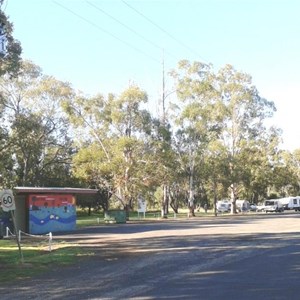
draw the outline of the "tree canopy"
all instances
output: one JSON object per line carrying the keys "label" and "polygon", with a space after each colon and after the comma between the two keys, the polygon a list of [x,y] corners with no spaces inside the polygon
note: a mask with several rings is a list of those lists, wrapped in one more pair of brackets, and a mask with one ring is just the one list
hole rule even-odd
{"label": "tree canopy", "polygon": [[[300,190],[299,151],[292,152],[280,150],[280,129],[266,125],[266,120],[272,117],[276,110],[274,103],[261,97],[249,74],[238,71],[229,64],[215,71],[213,65],[185,60],[180,61],[175,69],[170,72],[174,85],[175,102],[167,109],[163,90],[163,116],[156,116],[146,108],[153,99],[149,99],[147,92],[137,85],[130,85],[119,94],[111,93],[107,95],[100,94],[89,96],[76,90],[68,83],[44,74],[40,67],[29,61],[20,61],[21,46],[12,36],[12,25],[2,11],[0,16],[6,40],[6,54],[0,57],[0,115],[1,119],[0,136],[0,172],[2,186],[9,187],[17,185],[38,186],[66,186],[89,187],[99,189],[98,202],[105,210],[110,206],[121,207],[128,211],[136,208],[138,197],[142,195],[148,202],[150,207],[162,210],[162,215],[167,214],[170,206],[176,213],[180,207],[189,208],[190,214],[194,216],[195,208],[201,205],[214,206],[218,199],[231,198],[234,213],[236,200],[244,198],[256,203],[274,194],[281,196],[298,194]],[[86,203],[90,208],[90,200]]]}

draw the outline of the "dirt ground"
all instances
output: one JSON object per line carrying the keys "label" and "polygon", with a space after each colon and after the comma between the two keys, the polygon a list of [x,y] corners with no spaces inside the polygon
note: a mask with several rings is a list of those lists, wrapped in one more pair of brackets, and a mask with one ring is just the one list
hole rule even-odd
{"label": "dirt ground", "polygon": [[172,280],[182,280],[188,272],[192,274],[211,270],[211,268],[231,262],[252,257],[282,246],[293,239],[298,239],[300,228],[300,214],[291,213],[267,214],[193,218],[176,220],[155,220],[151,222],[129,222],[125,224],[116,224],[83,228],[69,234],[54,234],[54,245],[62,240],[87,248],[93,255],[88,258],[79,259],[77,264],[69,267],[56,268],[38,277],[4,286],[0,285],[0,296],[1,300],[20,299],[155,299],[155,297],[137,296],[149,292],[172,274]]}

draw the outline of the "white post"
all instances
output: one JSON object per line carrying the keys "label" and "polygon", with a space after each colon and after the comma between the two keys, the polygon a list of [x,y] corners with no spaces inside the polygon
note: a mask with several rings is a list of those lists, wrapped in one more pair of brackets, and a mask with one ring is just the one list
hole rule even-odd
{"label": "white post", "polygon": [[53,251],[52,250],[52,232],[49,232],[49,252]]}
{"label": "white post", "polygon": [[19,230],[18,235],[18,241],[21,242],[21,230]]}
{"label": "white post", "polygon": [[6,227],[6,237],[10,236],[9,235],[9,227]]}

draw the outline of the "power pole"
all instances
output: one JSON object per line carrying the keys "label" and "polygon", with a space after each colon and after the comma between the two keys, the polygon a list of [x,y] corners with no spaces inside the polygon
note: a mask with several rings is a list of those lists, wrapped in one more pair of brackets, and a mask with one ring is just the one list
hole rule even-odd
{"label": "power pole", "polygon": [[164,57],[163,55],[162,66],[162,120],[164,127],[166,124],[166,114],[165,101],[166,97],[165,90],[165,70],[164,61]]}

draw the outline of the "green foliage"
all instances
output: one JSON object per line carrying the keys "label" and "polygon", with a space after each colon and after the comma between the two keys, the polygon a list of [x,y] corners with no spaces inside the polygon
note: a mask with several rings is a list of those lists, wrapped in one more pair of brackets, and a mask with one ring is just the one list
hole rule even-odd
{"label": "green foliage", "polygon": [[176,213],[179,208],[188,206],[194,214],[195,205],[208,203],[212,206],[217,199],[232,197],[246,198],[256,203],[274,191],[279,195],[298,194],[300,189],[299,154],[279,151],[280,129],[266,127],[265,122],[275,111],[274,103],[261,97],[248,74],[239,72],[229,65],[215,72],[211,65],[186,60],[179,62],[177,70],[172,71],[177,99],[172,116],[165,108],[162,118],[155,118],[144,107],[148,100],[147,93],[135,85],[130,86],[119,95],[114,94],[89,96],[73,90],[69,84],[43,74],[41,69],[30,61],[22,61],[17,77],[12,79],[7,72],[0,79],[0,115],[2,123],[0,130],[0,172],[3,186],[8,187],[16,184],[34,186],[67,186],[99,188],[99,195],[92,199],[80,199],[80,205],[91,212],[92,208],[106,210],[110,206],[131,210],[136,207],[136,199],[140,193],[154,209],[162,209],[166,216],[170,205]]}
{"label": "green foliage", "polygon": [[244,197],[256,203],[273,191],[281,195],[300,194],[300,156],[298,152],[279,151],[280,130],[274,127],[268,128],[264,122],[276,111],[274,103],[261,97],[249,74],[237,71],[232,65],[226,65],[215,72],[212,65],[200,62],[180,61],[177,70],[171,70],[177,98],[172,106],[173,114],[168,114],[165,105],[166,96],[163,90],[163,117],[155,119],[145,107],[148,100],[148,94],[136,85],[131,85],[119,95],[115,94],[88,96],[74,90],[68,83],[59,81],[53,77],[44,75],[40,67],[29,61],[20,61],[21,45],[13,37],[13,25],[0,9],[0,21],[3,25],[7,41],[7,55],[0,57],[0,165],[1,185],[7,187],[17,184],[35,186],[78,186],[98,188],[101,195],[96,199],[82,200],[82,206],[90,208],[100,203],[103,208],[108,207],[108,200],[117,202],[116,206],[133,209],[138,194],[142,194],[154,207],[162,206],[167,215],[169,203],[174,210],[188,203],[190,208],[210,200],[211,204],[219,198],[227,198],[230,193],[233,199]]}
{"label": "green foliage", "polygon": [[8,165],[10,169],[10,174],[4,172],[8,169],[4,165],[0,173],[7,175],[6,180],[18,185],[37,186],[63,186],[71,184],[73,182],[70,178],[70,156],[72,152],[72,142],[68,134],[69,127],[60,109],[60,102],[61,100],[72,96],[72,91],[68,85],[58,81],[51,77],[43,76],[39,67],[36,66],[31,62],[24,61],[18,77],[12,79],[7,76],[3,76],[0,81],[0,90],[3,96],[2,100],[3,110],[3,115],[10,121],[6,121],[8,135],[6,144],[9,151],[0,151],[2,155],[8,154],[5,160],[5,165]]}
{"label": "green foliage", "polygon": [[20,65],[21,58],[20,57],[22,50],[20,43],[14,39],[13,35],[13,24],[9,20],[2,9],[3,0],[1,0],[0,5],[0,23],[3,27],[3,33],[5,34],[6,42],[6,54],[0,57],[0,77],[5,74],[9,74],[11,76],[16,76],[18,72]]}

